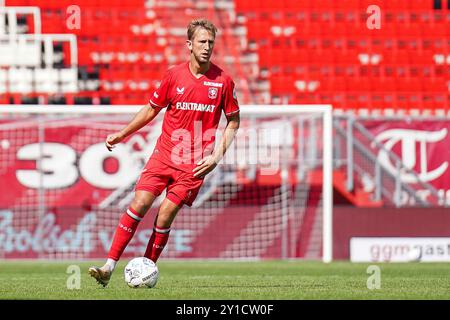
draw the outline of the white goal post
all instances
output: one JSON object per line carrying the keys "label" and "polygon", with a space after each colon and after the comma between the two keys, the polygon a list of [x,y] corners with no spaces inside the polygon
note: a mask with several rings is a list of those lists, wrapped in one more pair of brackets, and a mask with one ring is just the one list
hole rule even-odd
{"label": "white goal post", "polygon": [[[105,152],[103,141],[106,135],[122,128],[143,106],[99,105],[74,106],[70,105],[0,105],[0,176],[10,187],[0,199],[0,225],[10,229],[9,237],[0,248],[0,258],[98,258],[108,246],[118,216],[131,199],[133,192],[133,185],[146,159],[150,155],[160,131],[162,116],[158,115],[154,124],[143,128],[111,153]],[[175,220],[173,243],[164,254],[169,258],[222,258],[226,259],[303,258],[318,258],[327,263],[333,261],[332,238],[332,189],[332,105],[242,105],[241,110],[241,125],[238,136],[221,163],[205,180],[204,187],[191,208],[182,209],[186,212]],[[129,253],[137,255],[149,233],[146,228],[137,238],[143,241],[132,245]],[[43,229],[53,233],[51,241],[41,234]],[[221,133],[225,120],[223,115],[217,133]],[[81,214],[76,206],[84,208]],[[64,211],[60,207],[71,208]]]}

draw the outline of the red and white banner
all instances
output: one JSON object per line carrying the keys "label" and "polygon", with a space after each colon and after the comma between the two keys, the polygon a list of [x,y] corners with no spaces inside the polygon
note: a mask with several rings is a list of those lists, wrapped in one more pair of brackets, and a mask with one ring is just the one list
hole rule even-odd
{"label": "red and white banner", "polygon": [[145,131],[135,135],[129,143],[121,144],[111,153],[104,147],[104,138],[114,129],[110,129],[100,122],[89,124],[79,120],[48,121],[44,128],[39,128],[39,122],[33,121],[28,122],[23,120],[0,123],[0,180],[2,184],[2,191],[0,195],[0,203],[2,208],[17,208],[35,204],[36,205],[44,199],[47,207],[99,204],[116,189],[132,184],[139,174],[143,164],[150,155],[152,145],[146,141]]}
{"label": "red and white banner", "polygon": [[[145,127],[110,152],[105,148],[104,141],[107,135],[122,128],[130,119],[116,120],[100,115],[95,117],[66,119],[43,118],[42,122],[27,118],[0,121],[0,179],[1,183],[0,202],[0,258],[106,258],[112,237],[120,216],[131,202],[134,186],[144,165],[151,153],[160,132],[158,123]],[[278,166],[265,180],[259,178],[260,172],[253,173],[252,183],[245,171],[254,167],[239,162],[239,171],[234,164],[233,170],[216,168],[205,182],[197,199],[202,202],[199,207],[184,208],[174,223],[169,244],[162,255],[173,258],[280,258],[283,252],[291,257],[307,254],[308,248],[298,243],[299,235],[313,234],[313,221],[304,225],[307,233],[300,229],[304,226],[298,221],[292,221],[298,228],[290,228],[286,231],[281,230],[286,223],[282,208],[288,205],[282,201]],[[143,255],[151,232],[158,202],[138,228],[132,241],[125,252],[125,256]],[[289,140],[285,137],[274,145],[264,144],[275,149],[287,141],[293,142],[292,131]],[[247,150],[238,145],[235,155],[240,161]],[[263,155],[266,161],[270,153],[253,152],[252,157]],[[308,215],[315,216],[317,203],[308,211]],[[250,141],[267,141],[256,136]],[[301,219],[299,214],[288,219]],[[282,242],[290,246],[282,249]],[[291,176],[297,176],[293,168]]]}
{"label": "red and white banner", "polygon": [[[418,173],[419,178],[445,193],[450,192],[450,151],[448,147],[450,144],[450,121],[363,121],[363,125],[375,136],[375,140],[383,144],[386,149],[395,153],[402,161],[404,165]],[[381,151],[378,155],[378,161],[387,169],[395,173],[395,166]],[[402,181],[406,183],[415,183],[416,179],[413,175],[405,173],[401,175]]]}
{"label": "red and white banner", "polygon": [[[28,216],[22,212],[18,215],[13,210],[0,210],[0,258],[105,258],[108,252],[116,225],[122,212],[100,211],[85,211],[80,208],[62,208],[54,211],[48,211],[41,215],[37,214],[34,210],[29,212]],[[180,219],[180,223],[175,223],[171,235],[171,239],[163,255],[170,257],[202,257],[206,254],[212,257],[217,256],[222,248],[219,244],[214,246],[208,251],[195,249],[202,245],[203,237],[193,237],[196,233],[205,231],[195,226],[190,226],[182,222],[186,217]],[[152,231],[153,221],[156,211],[152,209],[141,223],[135,235],[124,253],[124,257],[142,256],[145,250]]]}

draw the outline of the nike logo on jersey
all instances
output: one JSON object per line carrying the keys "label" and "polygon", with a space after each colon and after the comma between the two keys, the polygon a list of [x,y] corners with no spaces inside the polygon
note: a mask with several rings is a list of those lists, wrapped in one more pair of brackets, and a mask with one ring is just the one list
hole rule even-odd
{"label": "nike logo on jersey", "polygon": [[185,88],[184,87],[180,88],[176,87],[178,88],[176,88],[177,94],[183,94],[185,90]]}

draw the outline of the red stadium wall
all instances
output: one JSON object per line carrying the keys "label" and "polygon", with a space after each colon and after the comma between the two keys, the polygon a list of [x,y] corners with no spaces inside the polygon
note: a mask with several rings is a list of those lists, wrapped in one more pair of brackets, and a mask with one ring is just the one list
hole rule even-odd
{"label": "red stadium wall", "polygon": [[344,259],[346,260],[350,258],[350,239],[353,237],[450,237],[450,213],[448,209],[444,208],[367,208],[342,207],[335,207],[333,211],[333,253],[334,259]]}

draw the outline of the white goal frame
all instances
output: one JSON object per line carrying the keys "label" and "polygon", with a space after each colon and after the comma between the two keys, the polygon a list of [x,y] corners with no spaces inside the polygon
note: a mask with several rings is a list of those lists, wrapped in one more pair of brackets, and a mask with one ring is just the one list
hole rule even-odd
{"label": "white goal frame", "polygon": [[[329,264],[333,259],[333,215],[332,210],[333,204],[332,191],[333,187],[332,164],[332,143],[333,139],[332,128],[332,105],[240,105],[241,115],[255,115],[280,116],[293,115],[301,113],[317,113],[322,114],[323,135],[322,139],[323,143],[323,183],[322,187],[323,197],[323,219],[322,242],[323,248],[322,261]],[[0,105],[0,113],[35,114],[56,114],[60,113],[71,114],[133,114],[139,111],[144,105],[106,105],[102,106],[94,105]]]}

